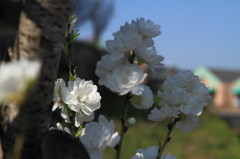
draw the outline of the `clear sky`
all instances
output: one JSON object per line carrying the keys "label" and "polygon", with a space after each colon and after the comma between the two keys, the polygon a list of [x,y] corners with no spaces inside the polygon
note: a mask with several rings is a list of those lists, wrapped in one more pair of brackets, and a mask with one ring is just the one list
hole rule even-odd
{"label": "clear sky", "polygon": [[[199,66],[203,65],[213,68],[229,69],[240,70],[240,0],[115,0],[115,12],[109,25],[103,34],[102,38],[104,41],[113,39],[112,33],[118,31],[120,26],[126,22],[130,23],[132,19],[136,20],[136,18],[141,17],[152,20],[156,24],[160,24],[162,34],[154,39],[156,48],[159,54],[165,57],[164,63],[173,65],[180,69],[189,69],[193,70]],[[91,30],[87,26],[80,28],[80,29],[82,39],[83,38],[91,35]]]}

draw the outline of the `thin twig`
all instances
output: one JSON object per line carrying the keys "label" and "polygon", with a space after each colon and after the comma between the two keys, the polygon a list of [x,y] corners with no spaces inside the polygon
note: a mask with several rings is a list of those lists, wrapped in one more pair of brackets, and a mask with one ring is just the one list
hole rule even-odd
{"label": "thin twig", "polygon": [[[128,107],[130,104],[130,100],[132,97],[130,93],[129,92],[126,96],[124,107],[123,115],[124,116],[120,117],[122,125],[121,123],[121,132],[120,136],[121,138],[118,145],[115,148],[117,152],[117,154],[116,158],[119,159],[120,159],[121,149],[125,133],[127,132],[128,128],[125,123],[126,123],[127,115]],[[134,51],[131,51],[131,55],[128,58],[129,61],[132,65],[134,62],[135,56]]]}
{"label": "thin twig", "polygon": [[168,132],[166,136],[163,144],[161,148],[160,149],[158,156],[158,158],[156,159],[161,158],[161,156],[165,148],[167,143],[171,140],[171,137],[170,136],[173,129],[177,121],[178,123],[179,119],[180,118],[175,118],[173,122],[168,123],[167,128],[168,128]]}
{"label": "thin twig", "polygon": [[[75,71],[75,67],[72,61],[72,46],[71,35],[69,33],[70,25],[72,24],[69,24],[67,30],[66,40],[68,52],[66,55],[68,60],[69,66],[69,70],[74,77],[76,73]],[[75,137],[76,132],[75,125],[75,112],[71,110],[71,112],[72,113],[68,114],[72,125],[71,130],[73,131],[71,132]],[[69,76],[69,80],[71,80],[70,78],[70,74]]]}
{"label": "thin twig", "polygon": [[128,128],[125,123],[126,123],[127,113],[129,104],[130,104],[131,95],[129,92],[126,96],[124,107],[123,117],[120,117],[121,121],[121,131],[120,138],[121,136],[119,143],[116,147],[117,153],[117,159],[120,159],[121,150],[122,144],[124,137],[125,133],[127,132]]}

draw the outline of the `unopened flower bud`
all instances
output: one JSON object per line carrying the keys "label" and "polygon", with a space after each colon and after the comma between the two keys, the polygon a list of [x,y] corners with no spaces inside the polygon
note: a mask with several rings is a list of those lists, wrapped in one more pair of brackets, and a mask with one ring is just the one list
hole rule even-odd
{"label": "unopened flower bud", "polygon": [[128,119],[128,123],[131,125],[134,125],[136,123],[136,119],[133,117],[132,117]]}
{"label": "unopened flower bud", "polygon": [[77,16],[75,15],[73,15],[74,18],[72,20],[70,24],[69,30],[69,34],[70,34],[74,31],[76,20],[77,22]]}

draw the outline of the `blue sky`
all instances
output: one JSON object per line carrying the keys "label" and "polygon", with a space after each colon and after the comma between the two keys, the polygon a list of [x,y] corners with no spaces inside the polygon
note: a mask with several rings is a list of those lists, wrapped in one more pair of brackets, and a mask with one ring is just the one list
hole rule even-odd
{"label": "blue sky", "polygon": [[[159,54],[165,57],[164,63],[171,64],[180,69],[189,69],[193,70],[202,65],[214,68],[240,70],[240,0],[115,0],[115,12],[109,25],[102,35],[103,41],[113,39],[112,33],[118,31],[120,26],[127,22],[131,23],[131,20],[140,17],[151,20],[156,24],[160,24],[162,34],[154,39],[156,48]],[[91,30],[88,25],[80,27],[81,38],[85,38],[87,36],[91,36]]]}

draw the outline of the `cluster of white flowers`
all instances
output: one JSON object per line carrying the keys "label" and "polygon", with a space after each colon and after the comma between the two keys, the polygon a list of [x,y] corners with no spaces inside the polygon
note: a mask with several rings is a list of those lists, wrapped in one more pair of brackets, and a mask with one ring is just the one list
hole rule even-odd
{"label": "cluster of white flowers", "polygon": [[[141,149],[137,150],[136,153],[131,159],[156,159],[158,155],[159,148],[155,146],[151,146],[149,147],[145,150]],[[170,155],[171,154],[167,154],[160,157],[162,158],[159,159],[176,159],[176,156]]]}
{"label": "cluster of white flowers", "polygon": [[[143,84],[142,83],[146,77],[148,73],[144,73],[144,69],[140,68],[140,65],[147,64],[150,70],[155,71],[153,66],[162,66],[161,62],[164,58],[157,54],[152,38],[157,36],[161,34],[159,25],[155,25],[152,21],[149,20],[145,21],[143,17],[135,21],[133,20],[131,24],[127,23],[123,26],[120,27],[120,30],[113,34],[115,40],[110,40],[106,41],[106,47],[111,53],[103,56],[101,60],[97,64],[97,68],[95,72],[99,79],[99,84],[107,87],[113,92],[123,95],[131,93],[131,101],[134,107],[141,109],[148,109],[152,106],[153,102],[153,94],[149,87]],[[129,118],[129,124],[132,125],[136,123],[135,118]]]}
{"label": "cluster of white flowers", "polygon": [[115,126],[113,121],[111,120],[109,123],[107,120],[104,116],[100,115],[98,121],[99,122],[94,122],[88,123],[86,124],[84,129],[80,137],[81,142],[83,143],[89,154],[91,159],[101,159],[103,155],[104,150],[106,147],[107,146],[114,148],[116,146],[120,139],[120,137],[116,131],[114,134],[114,128]]}
{"label": "cluster of white flowers", "polygon": [[28,89],[36,79],[40,71],[41,64],[39,60],[31,61],[30,61],[26,59],[20,59],[19,61],[6,63],[0,66],[0,103],[4,101],[13,100],[16,102],[21,102],[21,101],[25,94]]}
{"label": "cluster of white flowers", "polygon": [[164,92],[159,91],[158,96],[162,98],[162,101],[158,104],[161,105],[161,109],[155,108],[153,109],[148,117],[150,120],[159,122],[167,118],[169,119],[176,118],[180,118],[180,121],[176,122],[176,127],[186,133],[195,128],[196,125],[199,125],[199,120],[198,116],[202,113],[203,107],[207,105],[211,100],[211,96],[209,94],[208,88],[202,83],[200,81],[199,77],[195,75],[190,71],[179,71],[176,75],[172,76],[168,76],[166,80],[163,85]]}
{"label": "cluster of white flowers", "polygon": [[58,106],[61,110],[61,115],[65,120],[65,122],[70,123],[69,115],[67,111],[68,107],[69,109],[75,112],[75,126],[78,127],[85,121],[92,121],[94,118],[94,111],[100,108],[101,103],[100,102],[101,97],[99,93],[97,91],[97,86],[93,85],[92,81],[86,81],[77,77],[74,81],[69,81],[67,87],[63,79],[59,79],[55,82],[54,101],[53,112]]}
{"label": "cluster of white flowers", "polygon": [[[97,63],[96,74],[99,78],[98,85],[103,85],[112,91],[121,95],[129,95],[132,105],[138,109],[149,109],[153,103],[153,94],[148,86],[142,84],[147,74],[139,65],[146,64],[151,71],[155,72],[154,66],[162,66],[161,62],[164,58],[158,55],[152,38],[161,34],[159,25],[155,25],[151,20],[147,20],[141,18],[136,21],[132,20],[131,24],[127,23],[123,26],[121,26],[119,31],[113,33],[114,39],[106,41],[106,47],[111,53],[103,56],[101,60]],[[164,92],[159,91],[158,96],[162,99],[159,104],[161,108],[159,109],[155,107],[148,116],[148,119],[156,122],[153,126],[162,121],[167,120],[171,123],[175,118],[176,127],[186,133],[195,128],[199,120],[198,116],[202,113],[203,109],[211,100],[207,87],[201,82],[199,78],[189,71],[179,71],[176,75],[167,77],[163,85]],[[77,128],[85,121],[92,121],[94,118],[94,111],[100,108],[100,101],[101,97],[97,91],[97,86],[93,85],[92,81],[86,81],[77,77],[73,81],[69,81],[67,86],[63,79],[59,79],[55,82],[54,97],[54,105],[52,110],[61,109],[61,115],[67,123],[72,122],[74,116],[74,123]],[[100,115],[98,121],[87,123],[83,129],[79,138],[85,147],[91,159],[101,159],[103,155],[104,149],[108,146],[114,148],[121,138],[116,131],[114,134],[114,123],[111,119],[109,123],[104,116]],[[162,147],[150,146],[145,150],[139,149],[131,159],[156,159],[158,155],[159,151]],[[72,34],[77,18],[73,18],[69,27],[69,33]],[[176,156],[165,154],[159,159],[176,159]],[[67,132],[71,134],[68,128],[63,128],[60,123],[57,123],[57,129]],[[137,121],[132,117],[128,119],[128,126],[134,125]],[[116,146],[121,148],[121,145]]]}
{"label": "cluster of white flowers", "polygon": [[[147,64],[150,70],[155,71],[153,66],[162,66],[161,62],[164,58],[158,54],[154,46],[154,41],[151,39],[161,34],[159,25],[155,25],[150,19],[146,21],[142,18],[135,20],[137,21],[132,20],[131,24],[127,23],[123,26],[120,27],[120,30],[113,34],[115,40],[110,40],[106,41],[106,47],[111,53],[103,56],[101,60],[97,64],[96,74],[99,78],[99,84],[105,86],[115,93],[119,93],[119,95],[124,95],[130,92],[133,96],[131,100],[134,106],[139,109],[147,109],[151,107],[153,103],[153,95],[151,90],[145,85],[141,84],[144,80],[148,73],[144,73],[144,69],[138,67],[143,64]],[[131,62],[130,63],[129,58],[133,58]]]}

